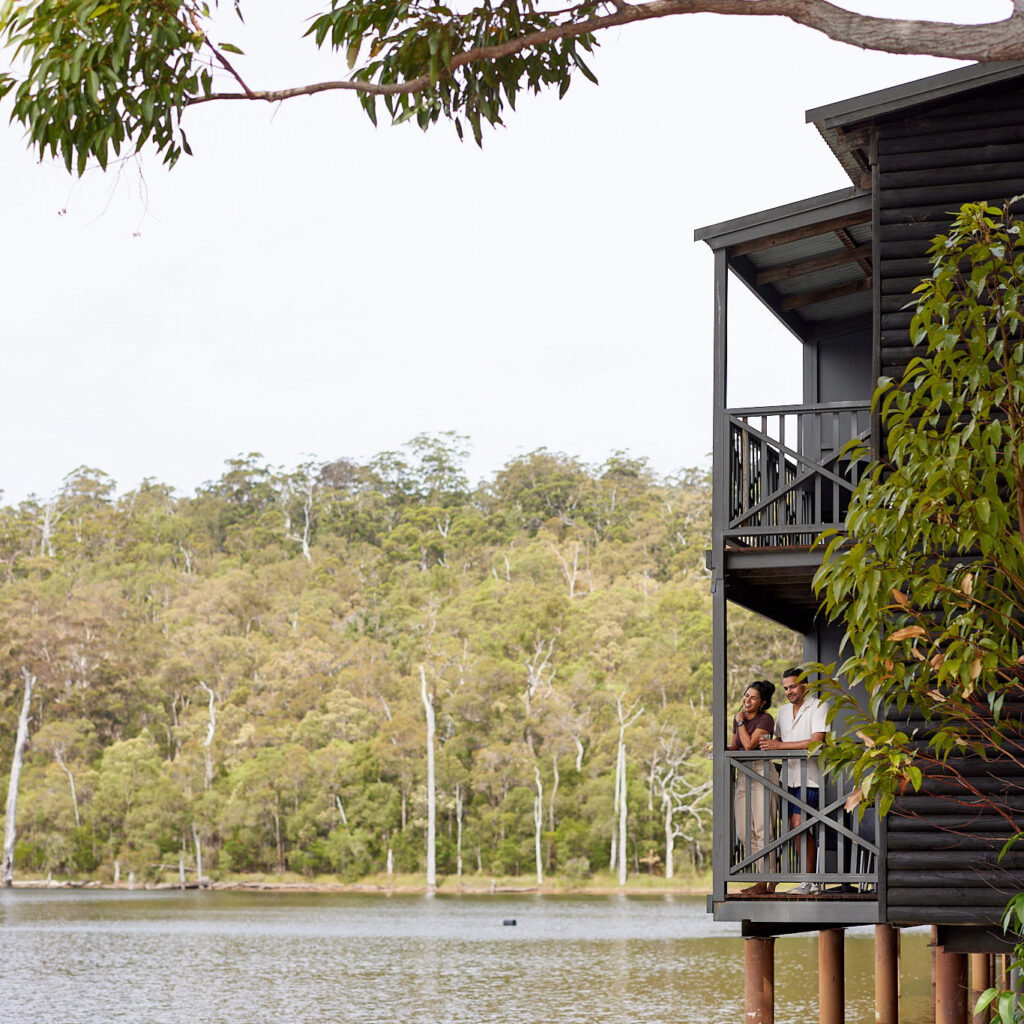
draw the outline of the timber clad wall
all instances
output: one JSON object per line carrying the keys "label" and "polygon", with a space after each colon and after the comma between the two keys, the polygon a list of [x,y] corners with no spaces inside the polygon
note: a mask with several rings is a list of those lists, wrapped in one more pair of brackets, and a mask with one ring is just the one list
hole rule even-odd
{"label": "timber clad wall", "polygon": [[[964,202],[986,200],[997,204],[1024,191],[1024,87],[1004,87],[974,93],[937,111],[903,117],[877,126],[877,254],[880,270],[880,374],[900,377],[913,354],[908,331],[912,315],[913,289],[931,270],[926,254],[931,238],[947,229],[951,213]],[[885,849],[885,917],[893,923],[999,923],[1008,897],[1024,888],[1024,847],[998,858],[1003,845],[1015,829],[992,808],[991,797],[1011,811],[1024,812],[1024,766],[1006,757],[994,764],[975,759],[951,760],[944,772],[933,768],[920,793],[902,796],[888,819]],[[959,771],[980,794],[971,796],[954,777]]]}
{"label": "timber clad wall", "polygon": [[1024,88],[1003,86],[944,106],[940,111],[905,117],[877,127],[878,238],[881,284],[880,315],[880,371],[882,376],[899,377],[912,356],[908,331],[913,311],[904,307],[913,301],[912,290],[931,270],[926,254],[931,238],[947,229],[951,212],[965,202],[983,200],[999,202],[1024,192]]}
{"label": "timber clad wall", "polygon": [[[1009,897],[1024,890],[1024,847],[1014,847],[1000,858],[1004,844],[1017,830],[997,808],[1004,808],[1010,818],[1019,818],[1024,808],[1024,764],[1019,725],[1024,707],[1018,706],[1006,712],[1016,726],[1001,745],[1005,757],[991,762],[976,758],[950,758],[945,765],[924,768],[926,777],[920,791],[901,796],[888,818],[885,849],[886,869],[887,921],[899,924],[933,923],[937,920],[952,924],[999,924]],[[928,725],[921,718],[900,724],[924,736]]]}

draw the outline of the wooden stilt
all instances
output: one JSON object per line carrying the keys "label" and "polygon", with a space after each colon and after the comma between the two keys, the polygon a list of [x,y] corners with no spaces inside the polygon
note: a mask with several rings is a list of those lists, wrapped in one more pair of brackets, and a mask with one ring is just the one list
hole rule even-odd
{"label": "wooden stilt", "polygon": [[899,931],[891,924],[880,924],[875,926],[875,978],[876,1024],[899,1024]]}
{"label": "wooden stilt", "polygon": [[844,928],[822,929],[818,932],[819,941],[819,1016],[820,1024],[844,1024],[845,1014],[844,963]]}
{"label": "wooden stilt", "polygon": [[774,1024],[774,949],[775,939],[771,937],[754,937],[745,939],[745,1024]]}
{"label": "wooden stilt", "polygon": [[968,1006],[971,1015],[972,1024],[988,1024],[990,1015],[987,1009],[979,1014],[974,1014],[974,1008],[982,993],[992,985],[991,960],[989,954],[970,954],[970,994]]}
{"label": "wooden stilt", "polygon": [[968,962],[967,955],[960,953],[948,953],[941,947],[935,947],[935,1024],[968,1024],[967,988]]}

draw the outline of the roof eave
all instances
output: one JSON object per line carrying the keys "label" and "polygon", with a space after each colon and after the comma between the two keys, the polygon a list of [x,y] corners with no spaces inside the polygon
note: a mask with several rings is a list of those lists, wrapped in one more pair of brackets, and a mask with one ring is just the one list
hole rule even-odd
{"label": "roof eave", "polygon": [[889,116],[952,98],[964,93],[1024,76],[1024,61],[971,64],[932,76],[807,110],[805,114],[806,121],[814,124],[855,185],[861,184],[864,176],[863,153],[858,153],[859,142],[847,140],[846,133]]}
{"label": "roof eave", "polygon": [[716,250],[799,229],[849,214],[871,210],[871,194],[855,188],[844,189],[699,228],[694,231],[694,241],[705,241],[712,249]]}

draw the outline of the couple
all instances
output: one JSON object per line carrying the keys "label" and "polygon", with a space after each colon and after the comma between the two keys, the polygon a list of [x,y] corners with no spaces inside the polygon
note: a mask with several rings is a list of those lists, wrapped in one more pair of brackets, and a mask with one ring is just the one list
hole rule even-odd
{"label": "couple", "polygon": [[[755,681],[744,692],[740,711],[734,718],[732,739],[729,750],[805,750],[813,743],[823,741],[827,730],[827,704],[808,694],[799,668],[790,668],[783,674],[782,685],[789,704],[781,708],[776,723],[768,712],[775,689],[773,684],[764,680]],[[749,802],[749,838],[751,851],[765,846],[765,802],[759,786],[753,786],[749,779],[741,776],[738,780],[734,800],[737,835],[742,842],[747,836],[748,792],[751,798]],[[815,759],[806,763],[805,804],[818,809],[821,774]],[[786,787],[794,798],[801,798],[801,762],[787,759],[785,770]],[[813,871],[816,862],[817,848],[813,830],[805,832],[805,866]],[[759,882],[742,891],[744,895],[758,895],[774,891],[775,883]],[[801,823],[800,808],[794,803],[789,803],[789,826],[794,829]],[[805,882],[790,892],[794,895],[806,895],[817,891],[815,883]],[[774,781],[774,767],[767,761],[752,765],[753,770],[762,775],[767,771]]]}

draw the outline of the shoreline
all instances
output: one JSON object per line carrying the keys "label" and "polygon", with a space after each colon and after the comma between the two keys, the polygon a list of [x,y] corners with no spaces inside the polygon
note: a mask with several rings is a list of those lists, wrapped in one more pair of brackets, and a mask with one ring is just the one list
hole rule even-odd
{"label": "shoreline", "polygon": [[[357,882],[300,882],[256,880],[206,881],[201,886],[197,881],[177,882],[104,882],[93,880],[15,879],[12,885],[14,889],[131,891],[196,891],[213,892],[234,891],[257,892],[336,893],[361,893],[395,895],[426,895],[431,891],[426,884]],[[590,885],[568,886],[551,885],[529,886],[498,884],[494,881],[478,884],[467,883],[449,884],[447,879],[432,889],[435,895],[507,896],[512,895],[570,895],[593,896],[624,895],[668,895],[701,896],[710,893],[709,887],[699,885],[625,886]]]}

